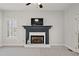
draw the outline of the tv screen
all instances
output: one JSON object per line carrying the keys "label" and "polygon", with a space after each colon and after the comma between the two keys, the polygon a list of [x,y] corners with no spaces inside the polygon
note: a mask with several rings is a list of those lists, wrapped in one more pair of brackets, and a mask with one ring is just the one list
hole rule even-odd
{"label": "tv screen", "polygon": [[43,18],[31,18],[31,25],[43,25]]}

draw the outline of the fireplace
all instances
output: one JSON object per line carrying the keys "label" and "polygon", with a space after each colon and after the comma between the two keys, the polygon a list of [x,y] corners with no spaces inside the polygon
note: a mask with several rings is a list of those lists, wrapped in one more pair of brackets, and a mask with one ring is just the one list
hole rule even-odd
{"label": "fireplace", "polygon": [[23,26],[26,31],[26,44],[30,44],[28,45],[33,44],[31,45],[35,44],[33,45],[39,44],[37,45],[43,44],[44,45],[49,44],[49,29],[53,26],[47,26],[43,25],[43,18],[31,18],[31,26]]}
{"label": "fireplace", "polygon": [[28,39],[27,44],[45,44],[45,32],[29,32],[29,41]]}
{"label": "fireplace", "polygon": [[[26,44],[31,44],[31,37],[32,35],[36,36],[34,35],[40,36],[44,36],[44,40],[43,38],[44,42],[44,44],[49,44],[49,28],[50,30],[51,26],[23,26],[26,30]],[[32,42],[32,44],[33,44],[33,43]],[[34,44],[35,44],[35,43],[34,42]]]}
{"label": "fireplace", "polygon": [[44,36],[36,35],[32,35],[31,38],[31,44],[44,44]]}

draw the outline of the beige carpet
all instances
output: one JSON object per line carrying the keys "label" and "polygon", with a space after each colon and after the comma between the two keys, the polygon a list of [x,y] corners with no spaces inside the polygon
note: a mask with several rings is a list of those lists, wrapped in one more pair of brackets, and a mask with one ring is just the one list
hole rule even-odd
{"label": "beige carpet", "polygon": [[57,46],[53,46],[55,47],[47,48],[31,48],[17,47],[1,47],[0,50],[0,55],[5,56],[78,56],[79,54],[74,52],[70,51],[65,47],[59,46],[61,47]]}

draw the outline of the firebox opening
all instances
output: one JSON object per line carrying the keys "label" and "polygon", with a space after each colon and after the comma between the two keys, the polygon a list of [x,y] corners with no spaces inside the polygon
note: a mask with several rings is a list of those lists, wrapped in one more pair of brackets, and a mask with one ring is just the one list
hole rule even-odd
{"label": "firebox opening", "polygon": [[44,36],[36,35],[31,35],[31,44],[44,44]]}

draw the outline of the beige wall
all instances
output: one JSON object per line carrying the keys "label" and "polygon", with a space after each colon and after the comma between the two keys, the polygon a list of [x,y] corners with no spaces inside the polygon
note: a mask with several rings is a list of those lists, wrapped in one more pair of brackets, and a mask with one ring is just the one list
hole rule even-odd
{"label": "beige wall", "polygon": [[0,11],[0,47],[2,44],[2,11]]}
{"label": "beige wall", "polygon": [[65,11],[65,18],[64,25],[65,23],[64,31],[65,29],[64,33],[65,45],[70,48],[73,49],[77,49],[78,47],[78,43],[79,45],[78,40],[78,33],[79,29],[78,31],[78,26],[77,26],[79,21],[76,20],[79,20],[79,4],[73,4],[66,10]]}
{"label": "beige wall", "polygon": [[[63,19],[64,15],[62,11],[23,11],[25,12],[19,11],[5,11],[4,14],[4,24],[3,22],[4,26],[4,32],[2,33],[4,33],[3,37],[4,41],[4,43],[9,45],[10,44],[14,44],[14,43],[18,45],[20,45],[21,43],[21,45],[25,43],[24,41],[25,39],[25,31],[23,27],[21,26],[26,25],[30,25],[30,21],[31,17],[40,17],[44,18],[44,25],[52,25],[53,26],[50,30],[50,35],[49,33],[50,38],[49,36],[50,42],[52,45],[63,45],[64,43],[64,35],[63,31],[64,25],[63,26],[64,17]],[[14,40],[11,40],[7,39],[7,24],[6,23],[8,19],[15,19],[17,22],[17,31],[18,35],[15,37],[18,39]]]}

